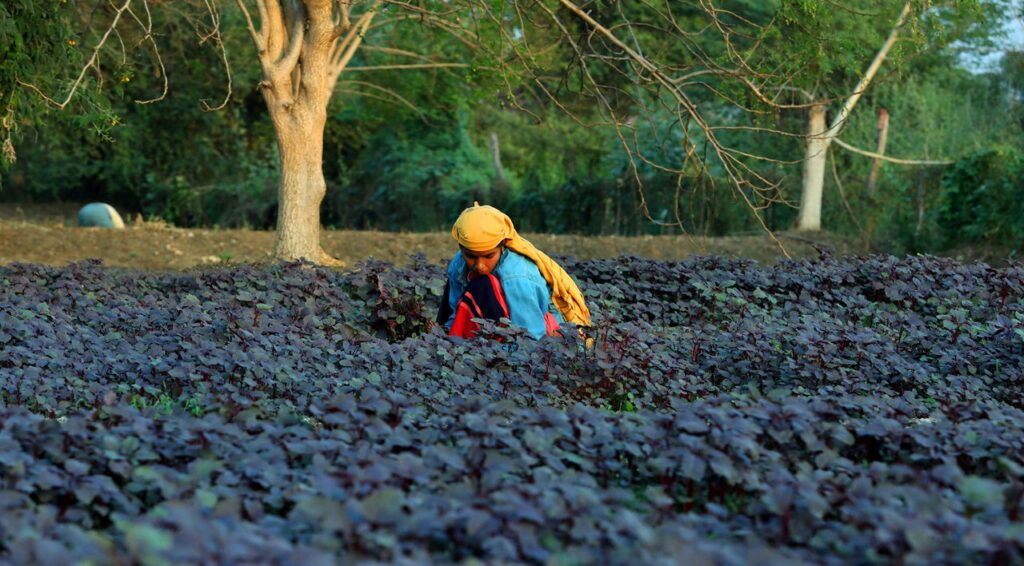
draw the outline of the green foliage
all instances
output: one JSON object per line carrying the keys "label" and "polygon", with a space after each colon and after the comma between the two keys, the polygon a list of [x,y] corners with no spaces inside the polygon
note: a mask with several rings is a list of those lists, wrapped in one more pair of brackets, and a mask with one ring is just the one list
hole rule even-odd
{"label": "green foliage", "polygon": [[248,100],[235,101],[221,112],[202,112],[198,104],[202,83],[193,79],[194,88],[187,88],[189,76],[182,74],[183,87],[158,104],[141,106],[129,101],[114,101],[120,127],[108,133],[109,140],[97,140],[93,132],[78,127],[79,117],[72,114],[56,114],[50,121],[46,132],[31,132],[21,150],[22,158],[11,167],[6,185],[8,194],[17,198],[40,200],[106,200],[131,213],[157,216],[178,225],[266,226],[276,191],[278,159],[269,124],[263,116],[250,111]]}
{"label": "green foliage", "polygon": [[[4,198],[26,200],[106,200],[129,212],[160,217],[179,225],[272,227],[279,165],[275,142],[262,98],[255,88],[260,72],[240,11],[228,7],[221,15],[222,39],[232,58],[233,97],[221,111],[202,112],[200,101],[216,106],[227,82],[220,53],[212,41],[196,42],[196,31],[208,26],[200,4],[183,3],[181,10],[155,9],[152,13],[155,40],[173,87],[159,103],[138,106],[135,100],[152,98],[162,92],[164,71],[131,29],[120,29],[129,64],[101,68],[104,90],[94,89],[107,106],[101,108],[104,130],[86,131],[96,118],[75,108],[48,116],[44,129],[25,128],[22,160],[1,181],[8,189]],[[485,52],[471,53],[448,33],[409,18],[392,18],[376,28],[341,81],[331,109],[337,119],[330,122],[326,134],[328,184],[335,188],[376,182],[377,171],[359,168],[381,162],[401,164],[390,178],[402,177],[405,166],[421,170],[422,176],[405,182],[404,205],[424,195],[420,182],[452,194],[440,198],[464,203],[463,187],[488,187],[487,163],[461,130],[447,130],[448,117],[460,112],[491,85]],[[408,46],[430,45],[433,53],[470,66],[392,72],[354,69],[409,63]],[[55,61],[51,69],[34,63],[25,69],[48,93],[45,74],[68,75],[81,65]],[[445,131],[427,140],[442,139],[436,149],[428,148],[419,155],[403,155],[403,143],[435,128]],[[94,24],[100,26],[111,9],[91,0],[77,3],[77,11],[95,13]],[[123,59],[115,42],[108,43],[99,60],[107,63]],[[406,208],[397,212],[402,221],[418,215],[420,208]],[[356,224],[364,220],[346,215],[341,221]],[[419,120],[429,120],[430,126],[409,127]],[[478,172],[467,170],[464,163],[477,163]],[[90,55],[92,46],[77,45]],[[399,228],[391,212],[391,221],[390,228]],[[61,21],[70,30],[70,17]],[[433,208],[434,200],[419,203]]]}
{"label": "green foliage", "polygon": [[[62,2],[41,3],[30,0],[9,0],[0,5],[0,108],[0,138],[4,146],[0,154],[0,170],[5,169],[16,160],[16,134],[20,126],[30,126],[47,113],[47,108],[43,100],[21,83],[30,83],[49,92],[71,86],[62,71],[81,64],[82,58],[76,47],[78,39],[72,30],[69,6]],[[82,98],[77,107],[81,109],[80,116],[83,126],[94,125],[98,132],[106,131],[103,108],[88,109],[98,103],[91,90],[83,89]]]}
{"label": "green foliage", "polygon": [[704,177],[694,179],[665,174],[652,174],[641,177],[599,178],[570,178],[563,184],[550,189],[525,187],[515,194],[505,209],[523,232],[572,233],[588,235],[648,235],[678,233],[680,229],[687,233],[705,233],[711,235],[723,235],[731,232],[757,229],[756,221],[745,206],[736,206],[733,190],[727,182]]}
{"label": "green foliage", "polygon": [[1013,147],[1000,147],[973,154],[959,161],[952,167],[943,180],[944,203],[940,213],[940,220],[948,244],[960,242],[979,242],[1019,248],[1024,242],[1024,153]]}
{"label": "green foliage", "polygon": [[148,215],[159,217],[176,225],[267,228],[272,227],[275,219],[277,191],[277,183],[280,173],[277,145],[268,144],[262,147],[262,152],[245,155],[243,160],[232,163],[232,177],[214,184],[198,185],[189,182],[181,175],[169,179],[147,174],[143,208]]}
{"label": "green foliage", "polygon": [[498,136],[503,170],[514,192],[521,190],[533,191],[544,190],[549,191],[561,186],[571,178],[588,177],[604,178],[610,175],[604,162],[608,149],[608,131],[599,128],[582,126],[560,110],[551,108],[540,109],[532,115],[505,106],[485,103],[473,107],[471,133],[474,145],[488,149],[492,132]]}
{"label": "green foliage", "polygon": [[[824,95],[845,96],[860,77],[894,26],[907,0],[853,0],[840,3],[811,0],[786,0],[781,2],[777,15],[779,24],[765,29],[764,61],[777,65],[776,71],[790,78],[795,86]],[[957,2],[955,8],[933,7],[931,0],[913,1],[911,14],[901,30],[900,39],[884,62],[887,68],[898,68],[930,44],[947,44],[952,38],[957,24],[972,19],[975,14],[976,1]]]}
{"label": "green foliage", "polygon": [[[4,176],[5,198],[25,200],[105,200],[127,213],[159,217],[179,225],[266,226],[274,204],[277,164],[274,139],[261,97],[253,91],[259,72],[254,63],[235,65],[233,76],[235,96],[221,111],[204,112],[202,101],[214,105],[224,94],[223,62],[211,42],[196,44],[192,20],[174,11],[152,10],[156,44],[162,55],[163,66],[139,47],[129,65],[101,65],[98,71],[87,73],[86,90],[80,90],[69,109],[49,113],[37,124],[24,120],[19,145],[20,158]],[[38,64],[25,70],[47,93],[61,90],[45,81],[47,72],[64,77],[76,71],[81,62],[53,61],[53,68]],[[249,41],[239,15],[229,13],[224,16],[225,43],[238,51]],[[110,11],[91,2],[78,2],[72,15],[93,14],[101,23]],[[174,85],[162,100],[148,105],[135,102],[161,96],[164,72]],[[98,60],[108,63],[122,60],[120,51],[108,45]],[[132,29],[121,31],[124,44],[145,47]],[[18,90],[20,100],[42,103],[35,92]]]}
{"label": "green foliage", "polygon": [[493,168],[484,152],[472,143],[467,132],[465,118],[462,114],[428,121],[399,122],[382,128],[371,137],[348,173],[351,183],[328,194],[326,222],[346,222],[340,226],[389,230],[438,230],[448,226],[462,208],[471,205],[474,200],[492,202]]}

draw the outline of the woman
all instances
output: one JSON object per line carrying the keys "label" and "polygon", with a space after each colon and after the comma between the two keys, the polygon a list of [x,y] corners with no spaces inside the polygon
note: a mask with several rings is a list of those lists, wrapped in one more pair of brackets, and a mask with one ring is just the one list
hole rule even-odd
{"label": "woman", "polygon": [[452,235],[461,248],[449,264],[446,291],[438,319],[452,335],[467,337],[474,335],[478,327],[471,319],[484,317],[495,321],[506,317],[514,325],[522,327],[534,338],[556,334],[560,325],[567,321],[580,326],[590,326],[590,314],[579,288],[563,268],[517,233],[510,218],[496,208],[476,204],[464,210],[453,225]]}

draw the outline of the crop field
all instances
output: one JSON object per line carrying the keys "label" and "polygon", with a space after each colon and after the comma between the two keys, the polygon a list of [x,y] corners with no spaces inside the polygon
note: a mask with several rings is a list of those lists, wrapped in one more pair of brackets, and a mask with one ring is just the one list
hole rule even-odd
{"label": "crop field", "polygon": [[12,263],[0,269],[0,562],[15,564],[692,564],[697,565],[888,564],[1022,564],[1024,558],[1024,266],[1013,262],[1002,268],[931,257],[822,258],[766,265],[712,256],[670,261],[626,257],[580,261],[558,258],[579,283],[595,316],[590,348],[574,332],[534,342],[513,328],[485,324],[483,338],[450,339],[432,325],[445,268],[420,256],[401,268],[373,260],[341,272],[303,264],[242,265],[186,273],[133,271],[82,261],[62,267]]}

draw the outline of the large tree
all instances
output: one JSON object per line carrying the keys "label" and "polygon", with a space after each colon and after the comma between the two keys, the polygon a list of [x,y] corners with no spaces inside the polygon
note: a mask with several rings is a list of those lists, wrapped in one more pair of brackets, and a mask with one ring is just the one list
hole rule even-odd
{"label": "large tree", "polygon": [[[247,28],[262,72],[259,85],[273,124],[280,155],[277,231],[273,253],[276,257],[335,263],[320,246],[320,205],[326,190],[323,169],[323,139],[329,104],[345,71],[362,75],[346,82],[350,88],[408,103],[401,95],[364,77],[368,73],[387,71],[414,73],[429,70],[471,70],[474,56],[488,53],[480,49],[481,22],[475,19],[477,11],[488,4],[483,0],[423,0],[412,2],[385,0],[222,0],[223,6],[212,0],[166,3],[149,0],[123,0],[113,3],[88,2],[93,40],[87,47],[80,46],[83,62],[67,80],[59,96],[36,84],[55,72],[54,64],[25,65],[8,74],[10,81],[42,98],[51,108],[64,109],[83,96],[96,96],[98,83],[111,83],[109,59],[128,61],[134,56],[142,57],[163,81],[162,91],[140,103],[156,102],[166,95],[169,82],[153,16],[156,10],[179,12],[191,23],[201,40],[221,48],[230,93],[230,67],[223,41],[223,21],[237,22]],[[50,29],[52,35],[59,35],[51,17],[50,22],[34,23],[32,29]]]}
{"label": "large tree", "polygon": [[275,129],[281,157],[281,177],[278,196],[279,206],[275,255],[284,258],[305,258],[320,262],[328,260],[319,243],[319,207],[327,189],[323,175],[323,134],[327,116],[327,107],[339,76],[364,41],[365,35],[382,8],[380,0],[365,3],[362,14],[353,14],[352,5],[324,0],[287,1],[257,0],[259,22],[255,22],[244,0],[236,0],[245,15],[261,66],[263,79],[260,85]]}
{"label": "large tree", "polygon": [[245,0],[236,0],[255,44],[262,71],[261,87],[276,133],[281,155],[281,173],[278,221],[275,255],[285,258],[303,257],[320,262],[330,261],[319,246],[319,209],[326,190],[322,167],[323,137],[328,105],[339,79],[364,45],[369,45],[368,49],[407,56],[411,59],[407,64],[377,65],[397,71],[430,68],[463,68],[471,66],[464,61],[447,58],[438,45],[409,44],[402,41],[404,23],[421,22],[446,32],[470,49],[478,49],[480,28],[474,17],[476,6],[462,2],[438,1],[403,2],[395,0],[348,1],[344,0],[256,0],[257,13],[251,12]]}

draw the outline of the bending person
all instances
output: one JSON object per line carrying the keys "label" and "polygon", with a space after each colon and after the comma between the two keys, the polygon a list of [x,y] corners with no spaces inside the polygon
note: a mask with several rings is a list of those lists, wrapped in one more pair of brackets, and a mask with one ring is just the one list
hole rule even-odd
{"label": "bending person", "polygon": [[533,338],[557,334],[560,325],[567,321],[580,326],[591,326],[590,314],[578,286],[563,268],[517,233],[510,218],[496,208],[476,204],[464,210],[453,225],[452,234],[460,248],[449,264],[446,290],[438,318],[451,335],[467,337],[474,335],[478,327],[471,318],[484,318],[496,321],[503,317],[509,319],[513,325],[524,327]]}

